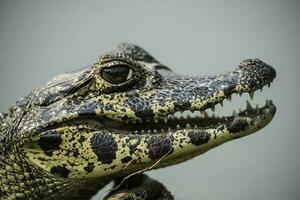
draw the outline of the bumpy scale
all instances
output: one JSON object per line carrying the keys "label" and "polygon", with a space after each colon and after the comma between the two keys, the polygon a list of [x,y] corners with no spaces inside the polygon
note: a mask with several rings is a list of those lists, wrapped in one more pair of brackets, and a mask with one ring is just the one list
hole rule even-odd
{"label": "bumpy scale", "polygon": [[[229,99],[233,93],[248,93],[253,97],[253,92],[271,83],[277,74],[272,67],[257,59],[244,60],[234,71],[223,74],[200,77],[190,77],[178,75],[157,61],[140,47],[130,44],[122,43],[110,52],[100,57],[93,65],[75,72],[60,75],[19,101],[5,113],[0,114],[0,195],[2,199],[89,199],[100,189],[112,180],[122,184],[122,177],[152,169],[164,167],[185,161],[205,152],[212,148],[230,140],[248,135],[257,131],[269,123],[273,117],[276,109],[272,102],[267,100],[266,105],[259,108],[252,108],[249,104],[245,110],[226,117],[207,116],[205,110],[210,109],[214,110],[214,106],[222,103],[224,99]],[[107,196],[108,199],[124,199],[128,196],[132,199],[173,199],[161,184],[143,175],[139,174],[131,177],[132,181],[118,186],[116,190]],[[194,114],[200,111],[204,113],[191,116],[183,116],[184,111]]]}

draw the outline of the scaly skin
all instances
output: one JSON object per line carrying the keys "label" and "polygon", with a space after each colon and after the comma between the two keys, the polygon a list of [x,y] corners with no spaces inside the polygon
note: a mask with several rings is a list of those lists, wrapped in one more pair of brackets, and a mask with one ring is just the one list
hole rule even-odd
{"label": "scaly skin", "polygon": [[[275,107],[270,100],[262,108],[253,108],[248,105],[247,109],[231,116],[219,118],[204,115],[185,118],[178,118],[173,114],[179,111],[204,111],[230,98],[231,94],[248,92],[252,96],[253,92],[272,82],[276,75],[275,69],[257,59],[243,61],[234,71],[223,74],[201,77],[190,77],[177,75],[168,68],[157,61],[140,47],[130,44],[123,43],[105,55],[100,57],[93,65],[75,72],[61,75],[56,77],[21,100],[7,112],[0,114],[0,194],[3,199],[89,199],[100,189],[113,179],[120,183],[123,177],[139,172],[168,166],[185,161],[205,152],[225,142],[254,133],[269,123],[275,114]],[[129,196],[133,199],[173,199],[161,184],[143,175],[135,175],[127,180],[127,188],[122,185],[105,198],[112,199],[124,199]]]}

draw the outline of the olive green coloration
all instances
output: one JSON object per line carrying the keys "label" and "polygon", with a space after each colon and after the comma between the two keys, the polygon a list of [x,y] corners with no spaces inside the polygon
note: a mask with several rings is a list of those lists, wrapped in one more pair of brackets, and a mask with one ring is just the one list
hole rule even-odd
{"label": "olive green coloration", "polygon": [[227,73],[200,77],[190,77],[178,75],[157,61],[145,51],[136,45],[124,43],[101,57],[91,66],[71,73],[63,74],[54,78],[46,84],[19,101],[7,112],[0,114],[0,194],[3,199],[89,199],[110,181],[115,180],[116,188],[104,198],[109,199],[174,199],[164,186],[140,173],[148,170],[165,167],[185,161],[205,152],[225,142],[251,134],[261,129],[271,121],[276,110],[272,102],[268,99],[265,106],[253,108],[248,102],[246,109],[227,117],[207,116],[206,109],[212,109],[235,93],[249,93],[252,98],[255,91],[271,83],[276,76],[276,72],[272,67],[257,59],[244,60],[235,70]]}

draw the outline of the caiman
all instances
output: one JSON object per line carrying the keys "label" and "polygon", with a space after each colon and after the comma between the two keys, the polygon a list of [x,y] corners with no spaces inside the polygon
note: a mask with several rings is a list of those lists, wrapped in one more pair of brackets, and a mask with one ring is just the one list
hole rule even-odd
{"label": "caiman", "polygon": [[114,180],[116,185],[105,198],[110,199],[173,199],[172,195],[158,182],[142,174],[142,172],[172,165],[188,160],[228,141],[248,135],[261,129],[271,121],[277,110],[271,100],[267,100],[265,105],[253,107],[248,101],[245,109],[227,116],[219,117],[206,114],[208,109],[214,111],[217,104],[223,105],[223,100],[230,100],[233,93],[249,93],[252,100],[255,91],[270,85],[276,75],[275,69],[258,59],[248,59],[243,61],[233,70],[227,73],[208,76],[184,76],[176,74],[168,67],[160,63],[143,49],[133,44],[123,43],[99,58],[94,64],[74,72],[59,75],[43,86],[33,90],[30,94],[20,100],[6,112],[0,113],[0,199],[89,199],[110,182]]}

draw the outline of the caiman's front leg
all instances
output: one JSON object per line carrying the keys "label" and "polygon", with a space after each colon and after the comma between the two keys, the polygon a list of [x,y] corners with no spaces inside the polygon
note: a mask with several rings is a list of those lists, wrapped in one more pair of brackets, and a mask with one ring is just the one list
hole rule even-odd
{"label": "caiman's front leg", "polygon": [[123,181],[123,177],[115,181],[115,185],[114,187],[115,189],[108,194],[105,198],[105,200],[172,200],[174,199],[170,192],[167,190],[163,184],[155,180],[154,180],[143,174],[139,174],[131,177]]}

